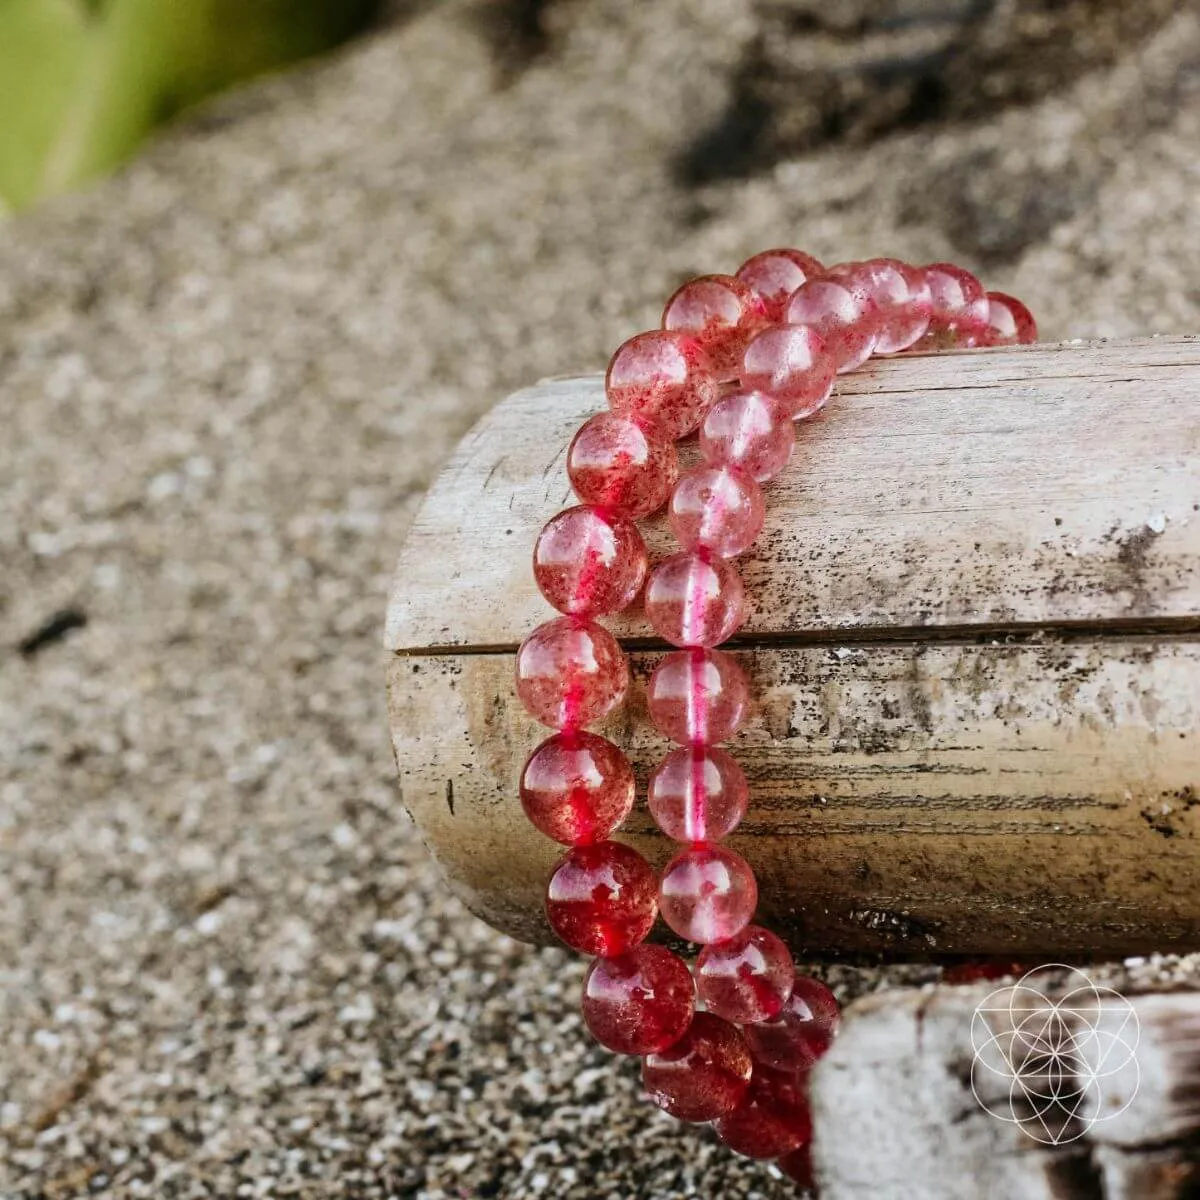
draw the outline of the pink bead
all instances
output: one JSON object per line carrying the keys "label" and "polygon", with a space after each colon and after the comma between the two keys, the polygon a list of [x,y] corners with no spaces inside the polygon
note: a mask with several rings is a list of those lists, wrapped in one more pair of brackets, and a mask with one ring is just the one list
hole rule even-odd
{"label": "pink bead", "polygon": [[668,926],[686,940],[705,945],[727,940],[742,930],[750,920],[757,904],[757,885],[752,869],[741,856],[723,846],[707,844],[688,848],[675,857],[664,870],[659,889],[659,908]]}
{"label": "pink bead", "polygon": [[1030,310],[1018,299],[1000,292],[991,292],[987,294],[989,305],[988,323],[992,344],[1031,344],[1036,342],[1038,337],[1036,322]]}
{"label": "pink bead", "polygon": [[749,705],[749,681],[733,657],[719,651],[695,649],[674,652],[667,655],[653,672],[647,688],[647,703],[652,722],[661,734],[682,745],[713,744],[728,740],[740,725]]}
{"label": "pink bead", "polygon": [[637,418],[666,436],[676,440],[696,428],[718,396],[718,382],[699,343],[688,335],[664,330],[657,330],[637,335],[626,342],[617,350],[609,364],[605,384],[609,405],[613,412]]}
{"label": "pink bead", "polygon": [[924,335],[930,322],[930,292],[923,270],[893,259],[873,259],[863,262],[839,264],[830,269],[830,274],[844,282],[867,307],[875,326],[875,345],[873,353],[880,355],[893,354],[910,347]]}
{"label": "pink bead", "polygon": [[755,337],[747,347],[740,376],[743,390],[759,390],[771,396],[782,413],[796,419],[813,415],[824,406],[832,389],[835,373],[835,361],[827,351],[819,334],[806,325],[778,325],[767,329]]}
{"label": "pink bead", "polygon": [[749,285],[763,300],[767,318],[775,324],[783,319],[783,311],[789,296],[809,278],[824,273],[824,269],[819,261],[801,252],[790,249],[774,249],[757,254],[745,262],[736,273],[736,278]]}
{"label": "pink bead", "polygon": [[660,829],[675,841],[690,843],[721,840],[735,829],[744,815],[748,804],[749,790],[744,773],[731,755],[715,747],[685,746],[670,752],[652,773],[649,784],[648,806]]}
{"label": "pink bead", "polygon": [[795,973],[792,957],[785,944],[767,929],[756,925],[750,925],[726,941],[706,947],[696,962],[696,985],[707,1010],[728,1020],[744,1024],[771,1020],[780,1014],[791,992]]}
{"label": "pink bead", "polygon": [[756,391],[738,391],[718,401],[708,413],[701,428],[699,449],[710,464],[737,467],[761,484],[774,477],[786,465],[795,444],[795,428],[791,419],[779,413],[768,396]]}
{"label": "pink bead", "polygon": [[948,263],[937,263],[925,267],[924,276],[930,290],[931,313],[930,334],[948,333],[960,338],[987,328],[989,316],[989,303],[982,284],[974,275],[964,269]]}
{"label": "pink bead", "polygon": [[828,352],[835,358],[837,373],[845,373],[858,367],[870,357],[875,345],[874,319],[867,302],[857,296],[844,284],[833,278],[815,278],[808,281],[791,296],[785,311],[785,319],[789,324],[810,326],[821,336]]}
{"label": "pink bead", "polygon": [[560,730],[595,723],[621,704],[628,688],[628,668],[624,654],[613,636],[600,625],[575,618],[561,617],[545,623],[533,631],[517,651],[516,682],[518,695],[527,712],[543,724]]}
{"label": "pink bead", "polygon": [[727,640],[742,624],[746,615],[744,588],[736,569],[724,559],[704,557],[697,553],[684,552],[663,560],[650,571],[646,587],[644,603],[646,616],[655,631],[667,641],[676,646],[714,646]]}
{"label": "pink bead", "polygon": [[666,503],[678,475],[678,458],[673,441],[668,437],[645,429],[630,417],[608,412],[591,417],[576,433],[567,454],[567,473],[576,494],[586,503],[600,506],[633,520],[648,516]]}
{"label": "pink bead", "polygon": [[621,1054],[641,1055],[664,1051],[684,1035],[692,1019],[694,1004],[694,986],[688,966],[681,958],[661,946],[643,944],[617,957],[596,959],[585,976],[581,1006],[584,1019],[594,1037],[607,1048]]}
{"label": "pink bead", "polygon": [[755,1159],[777,1158],[793,1152],[812,1140],[811,1117],[801,1077],[772,1071],[756,1064],[750,1086],[738,1107],[715,1124],[716,1132],[729,1147],[739,1153]]}
{"label": "pink bead", "polygon": [[613,957],[629,951],[646,937],[657,918],[656,879],[653,869],[635,850],[619,842],[605,841],[572,848],[559,860],[548,882],[545,905],[547,917],[553,931],[565,944],[585,954]]}
{"label": "pink bead", "polygon": [[824,985],[808,976],[796,975],[790,996],[776,1019],[747,1027],[746,1035],[756,1060],[774,1069],[791,1071],[806,1070],[829,1049],[840,1022],[840,1009],[835,997]]}
{"label": "pink bead", "polygon": [[721,558],[735,557],[748,550],[762,529],[765,517],[765,502],[759,485],[748,475],[735,468],[704,465],[692,469],[681,476],[673,492],[669,510],[669,522],[680,545],[689,550],[705,550]]}
{"label": "pink bead", "polygon": [[535,546],[533,561],[535,581],[549,603],[563,613],[591,617],[619,612],[631,604],[640,590],[647,570],[646,550],[640,534],[632,522],[588,506],[580,506],[558,513],[542,530]]}
{"label": "pink bead", "polygon": [[735,378],[748,337],[767,324],[763,302],[747,284],[729,275],[709,275],[690,280],[677,290],[665,306],[661,323],[664,329],[691,335],[703,348],[718,379]]}
{"label": "pink bead", "polygon": [[627,758],[614,744],[595,734],[577,730],[552,736],[541,744],[527,760],[520,780],[520,796],[524,810],[531,823],[549,838],[566,845],[585,844],[607,838],[623,822],[631,810],[635,796],[634,776]]}
{"label": "pink bead", "polygon": [[731,1113],[744,1097],[751,1079],[753,1064],[741,1032],[732,1024],[706,1012],[696,1014],[685,1034],[668,1049],[649,1055],[642,1064],[643,1084],[652,1102],[681,1121],[708,1122]]}

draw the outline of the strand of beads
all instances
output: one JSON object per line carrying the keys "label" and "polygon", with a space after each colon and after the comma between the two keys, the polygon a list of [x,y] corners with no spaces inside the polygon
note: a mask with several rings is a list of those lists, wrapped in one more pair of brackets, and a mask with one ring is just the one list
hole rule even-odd
{"label": "strand of beads", "polygon": [[[518,651],[516,686],[528,711],[558,732],[533,751],[521,778],[521,800],[534,825],[569,848],[552,873],[545,902],[549,922],[563,942],[596,958],[587,973],[581,1008],[592,1034],[609,1049],[641,1057],[644,1084],[654,1103],[685,1121],[712,1122],[726,1144],[751,1157],[776,1158],[787,1174],[811,1186],[805,1076],[837,1031],[838,1004],[822,983],[796,973],[788,949],[774,934],[752,922],[758,890],[750,864],[722,843],[746,813],[749,788],[738,763],[721,747],[739,728],[750,705],[749,681],[735,660],[718,649],[746,620],[746,596],[733,560],[750,549],[764,522],[763,486],[785,467],[795,443],[795,423],[824,407],[837,374],[852,370],[875,353],[1036,340],[1034,321],[1019,300],[985,290],[974,276],[948,263],[919,268],[885,258],[827,268],[795,250],[756,254],[733,276],[705,276],[683,285],[667,303],[661,329],[637,335],[618,348],[606,375],[609,410],[580,429],[568,451],[568,475],[582,504],[552,518],[538,539],[533,566],[540,590],[563,616],[536,629]],[[683,846],[658,881],[643,857],[610,837],[629,813],[634,799],[633,770],[618,747],[584,728],[618,707],[628,687],[628,664],[616,641],[595,620],[633,604],[644,583],[645,614],[658,634],[677,648],[662,659],[648,684],[648,709],[656,729],[678,745],[653,771],[648,807],[662,831]],[[681,550],[648,570],[645,545],[634,523],[664,506]],[[659,914],[676,935],[702,948],[693,972],[678,954],[643,942]],[[702,463],[680,475],[674,442],[699,428]]]}

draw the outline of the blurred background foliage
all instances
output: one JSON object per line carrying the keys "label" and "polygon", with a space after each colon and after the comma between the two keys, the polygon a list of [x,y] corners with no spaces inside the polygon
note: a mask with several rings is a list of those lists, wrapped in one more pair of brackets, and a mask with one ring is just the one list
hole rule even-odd
{"label": "blurred background foliage", "polygon": [[22,208],[108,171],[125,159],[153,128],[204,97],[239,80],[330,48],[370,23],[380,0],[0,0],[0,212]]}

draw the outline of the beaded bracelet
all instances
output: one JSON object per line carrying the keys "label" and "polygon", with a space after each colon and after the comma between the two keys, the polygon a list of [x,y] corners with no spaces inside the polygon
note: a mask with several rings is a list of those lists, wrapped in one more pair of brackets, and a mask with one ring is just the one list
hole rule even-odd
{"label": "beaded bracelet", "polygon": [[[752,921],[757,902],[755,874],[744,858],[721,844],[747,811],[749,788],[736,760],[718,747],[736,732],[749,709],[750,681],[734,659],[715,648],[737,632],[748,613],[742,582],[731,560],[748,550],[765,522],[762,486],[784,468],[796,441],[795,422],[823,409],[838,374],[857,368],[874,354],[1033,342],[1037,329],[1028,308],[949,263],[919,268],[885,258],[826,267],[798,250],[776,249],[751,257],[733,276],[709,275],[685,283],[666,304],[661,329],[634,336],[615,352],[604,380],[609,409],[584,423],[569,446],[566,471],[581,504],[558,514],[542,529],[532,558],[536,583],[560,616],[538,627],[517,651],[516,689],[527,712],[557,732],[534,750],[523,770],[519,791],[526,815],[541,832],[570,848],[553,869],[546,895],[547,920],[564,944],[594,957],[586,975],[581,1010],[592,1035],[611,1051],[641,1057],[644,1087],[655,1105],[688,1122],[712,1122],[724,1143],[749,1157],[777,1159],[785,1173],[811,1187],[806,1075],[836,1034],[840,1010],[829,989],[796,971],[784,942]],[[617,641],[595,618],[623,611],[641,596],[650,626],[673,647],[652,673],[647,690],[648,712],[657,730],[677,745],[649,777],[648,806],[662,832],[683,846],[658,879],[641,854],[610,837],[630,813],[636,793],[631,765],[617,745],[585,729],[622,704],[629,685],[628,663]],[[664,507],[681,551],[648,568],[646,547],[635,523]],[[693,968],[670,949],[644,942],[659,915],[679,938],[702,947]],[[698,429],[702,463],[680,475],[675,442]]]}

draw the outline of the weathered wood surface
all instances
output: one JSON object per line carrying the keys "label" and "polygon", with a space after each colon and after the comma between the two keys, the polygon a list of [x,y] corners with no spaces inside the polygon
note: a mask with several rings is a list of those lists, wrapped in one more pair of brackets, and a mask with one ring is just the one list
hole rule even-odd
{"label": "weathered wood surface", "polygon": [[[767,532],[743,569],[756,609],[737,647],[754,678],[759,706],[735,743],[753,786],[752,809],[735,843],[754,861],[769,916],[808,952],[881,952],[905,958],[963,954],[1096,955],[1200,947],[1200,341],[1160,339],[889,360],[845,381],[826,414],[803,428],[796,462],[771,489]],[[551,613],[530,582],[529,551],[541,523],[570,500],[561,455],[573,428],[604,403],[599,378],[550,381],[505,400],[467,436],[426,500],[400,558],[388,621],[390,720],[405,802],[451,883],[477,914],[519,937],[541,938],[540,890],[556,849],[525,824],[515,793],[521,761],[543,733],[520,712],[511,685],[511,655],[522,636]],[[664,746],[647,725],[638,692],[611,728],[643,779]],[[614,622],[643,677],[660,650],[637,615]],[[628,825],[628,839],[658,862],[670,851],[640,810]],[[650,530],[651,550],[667,546],[661,522]]]}

